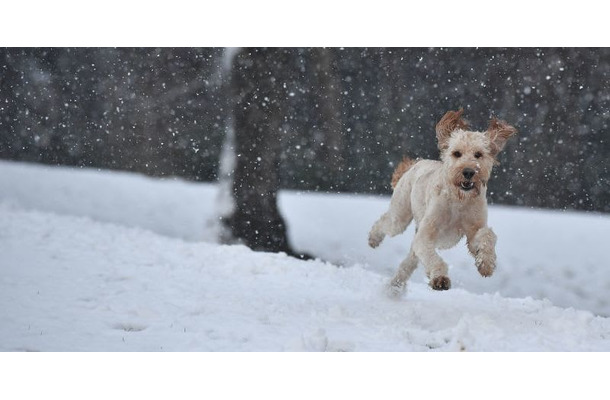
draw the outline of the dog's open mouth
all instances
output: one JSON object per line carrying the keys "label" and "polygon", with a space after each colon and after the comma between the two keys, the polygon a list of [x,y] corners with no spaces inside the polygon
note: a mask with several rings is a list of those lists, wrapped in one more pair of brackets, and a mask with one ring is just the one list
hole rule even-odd
{"label": "dog's open mouth", "polygon": [[472,181],[462,181],[460,184],[460,188],[465,191],[469,191],[474,188],[474,182]]}

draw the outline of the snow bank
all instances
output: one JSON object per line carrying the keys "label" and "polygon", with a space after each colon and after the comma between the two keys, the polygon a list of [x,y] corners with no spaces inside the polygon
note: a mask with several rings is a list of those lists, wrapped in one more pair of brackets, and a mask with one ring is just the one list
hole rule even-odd
{"label": "snow bank", "polygon": [[[289,219],[291,237],[297,246],[343,266],[321,261],[300,261],[281,254],[255,253],[242,246],[224,246],[214,243],[212,211],[215,186],[171,180],[155,180],[131,174],[45,167],[0,161],[0,321],[0,350],[55,351],[389,351],[610,350],[610,320],[587,311],[554,306],[549,300],[535,299],[542,293],[527,288],[547,290],[562,301],[596,305],[603,293],[591,293],[585,301],[575,293],[559,296],[569,282],[590,284],[583,292],[604,284],[603,251],[595,235],[608,233],[609,222],[606,216],[516,210],[494,207],[490,218],[499,237],[499,274],[490,280],[474,276],[472,262],[459,250],[446,252],[455,286],[448,292],[432,292],[417,275],[404,298],[392,300],[383,295],[384,286],[407,247],[411,236],[390,240],[377,252],[365,248],[367,227],[388,202],[383,198],[284,193],[279,200]],[[508,298],[501,291],[509,291],[521,286],[522,298]],[[567,246],[577,233],[582,247]],[[485,287],[500,288],[499,293],[481,293]],[[550,276],[559,276],[552,285],[542,278]]]}

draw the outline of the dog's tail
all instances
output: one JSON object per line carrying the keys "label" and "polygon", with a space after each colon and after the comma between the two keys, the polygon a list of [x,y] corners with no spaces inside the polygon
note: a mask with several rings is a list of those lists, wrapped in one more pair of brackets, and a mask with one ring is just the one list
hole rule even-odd
{"label": "dog's tail", "polygon": [[392,176],[391,183],[392,189],[394,189],[400,179],[417,161],[404,156],[403,159],[399,164],[394,171]]}

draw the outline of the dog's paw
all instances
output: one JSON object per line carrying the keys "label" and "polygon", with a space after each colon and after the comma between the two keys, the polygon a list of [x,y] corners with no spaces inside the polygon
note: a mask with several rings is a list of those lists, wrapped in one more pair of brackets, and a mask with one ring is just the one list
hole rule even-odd
{"label": "dog's paw", "polygon": [[495,268],[491,266],[488,266],[485,265],[478,267],[478,270],[482,277],[488,277],[492,276],[493,273]]}
{"label": "dog's paw", "polygon": [[406,282],[396,282],[395,280],[391,280],[385,287],[385,293],[389,298],[394,299],[398,299],[403,296],[406,290]]}
{"label": "dog's paw", "polygon": [[446,290],[450,289],[451,285],[451,283],[450,279],[446,276],[438,276],[430,280],[430,286],[435,290]]}
{"label": "dog's paw", "polygon": [[370,231],[368,241],[370,247],[375,248],[379,246],[379,245],[383,240],[385,235],[375,232]]}
{"label": "dog's paw", "polygon": [[476,259],[476,266],[480,274],[484,277],[491,277],[495,269],[495,263],[490,261],[480,259]]}

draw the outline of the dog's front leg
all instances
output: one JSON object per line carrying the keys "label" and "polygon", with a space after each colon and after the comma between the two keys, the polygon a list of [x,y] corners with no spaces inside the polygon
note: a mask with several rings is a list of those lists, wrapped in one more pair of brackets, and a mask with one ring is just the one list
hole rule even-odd
{"label": "dog's front leg", "polygon": [[475,264],[480,274],[485,277],[488,277],[492,275],[496,266],[496,256],[495,247],[497,239],[496,234],[488,227],[486,226],[479,229],[472,235],[468,235],[468,249],[475,259]]}
{"label": "dog's front leg", "polygon": [[430,286],[436,290],[448,290],[451,285],[450,279],[448,277],[448,266],[437,253],[435,247],[437,232],[433,224],[426,224],[425,222],[417,229],[413,244],[413,250],[425,268],[426,273],[430,280]]}

